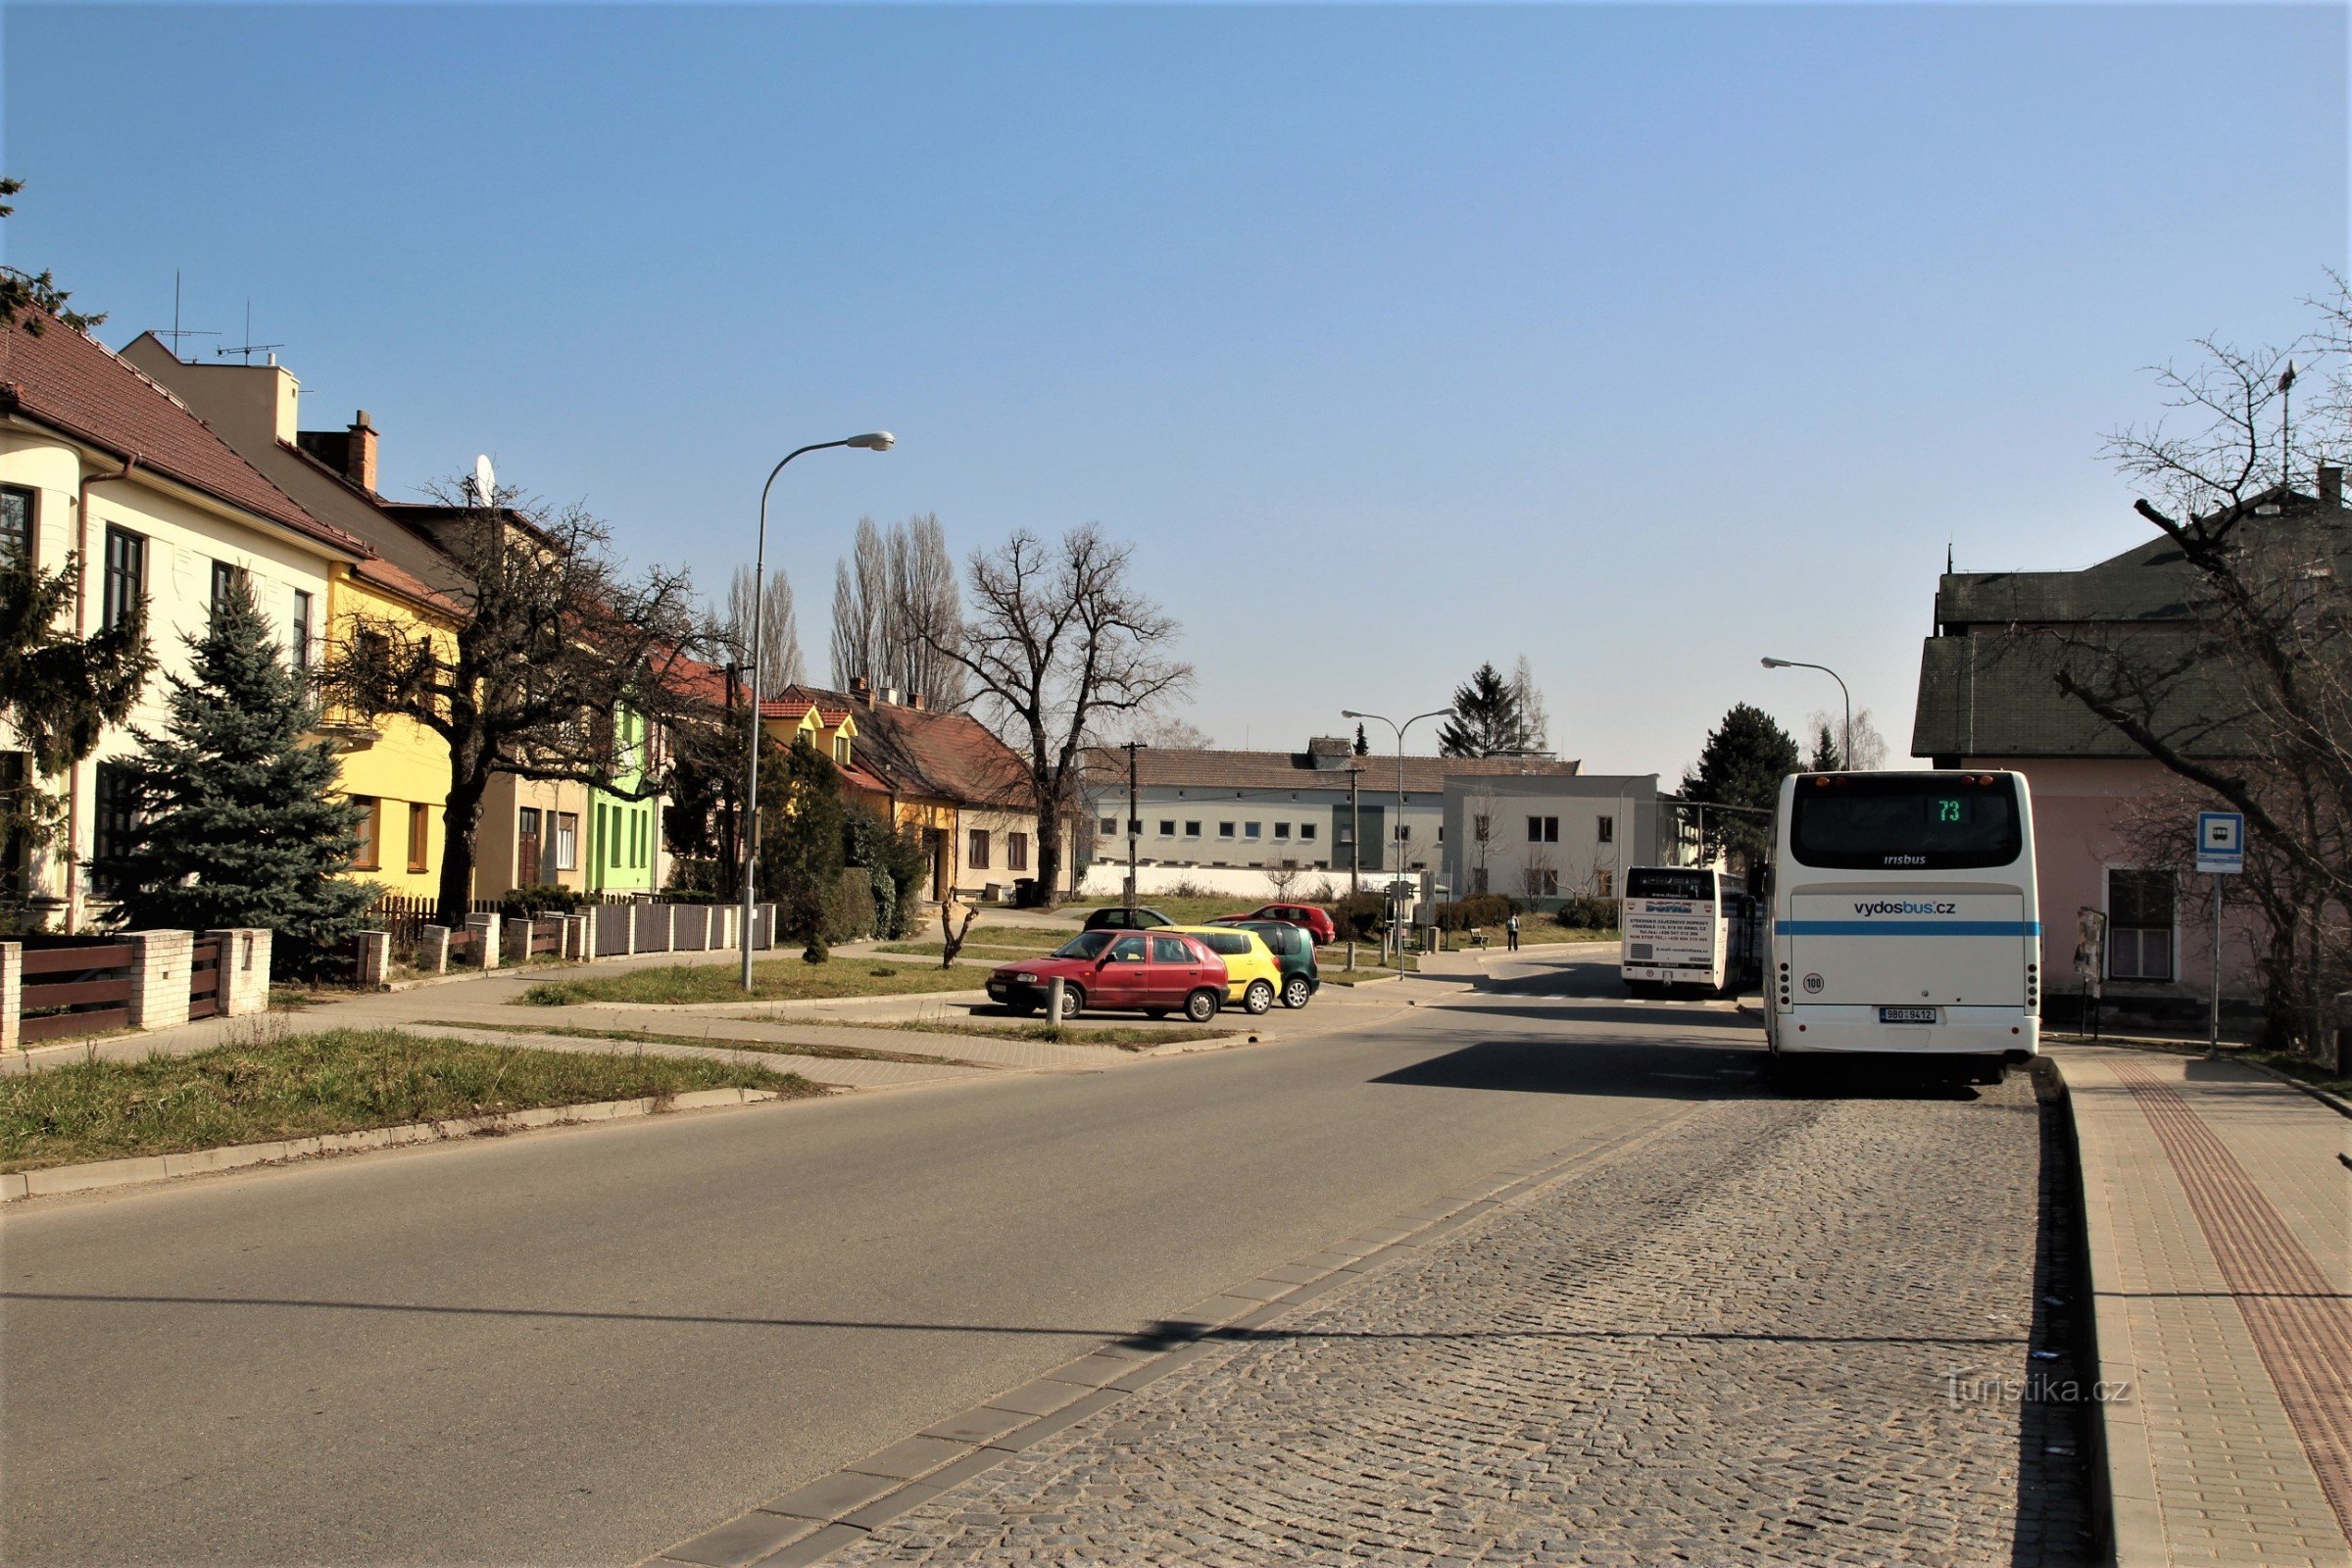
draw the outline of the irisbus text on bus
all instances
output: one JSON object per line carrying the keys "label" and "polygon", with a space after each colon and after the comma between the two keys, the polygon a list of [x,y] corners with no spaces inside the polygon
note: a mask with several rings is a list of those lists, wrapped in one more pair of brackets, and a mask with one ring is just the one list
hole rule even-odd
{"label": "irisbus text on bus", "polygon": [[1801,1057],[1891,1053],[1946,1066],[1983,1081],[1998,1081],[2005,1063],[2038,1052],[2039,918],[2030,794],[2026,777],[2013,771],[1796,773],[1783,781],[1774,830],[1769,946],[1765,992],[1768,1041],[1780,1070]]}

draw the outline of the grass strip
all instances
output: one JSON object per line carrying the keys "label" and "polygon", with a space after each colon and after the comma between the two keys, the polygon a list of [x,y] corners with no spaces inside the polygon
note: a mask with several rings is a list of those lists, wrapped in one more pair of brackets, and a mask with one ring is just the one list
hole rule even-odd
{"label": "grass strip", "polygon": [[846,958],[812,964],[796,957],[755,963],[753,993],[742,991],[738,965],[725,963],[652,967],[583,978],[544,982],[529,987],[515,1000],[522,1004],[555,1006],[593,1003],[678,1004],[754,1000],[819,1000],[980,989],[969,970],[931,968]]}
{"label": "grass strip", "polygon": [[182,1056],[153,1055],[135,1062],[80,1061],[0,1079],[0,1168],[10,1171],[263,1142],[551,1106],[662,1097],[736,1086],[803,1097],[825,1092],[803,1077],[761,1066],[696,1058],[544,1051],[372,1029],[330,1031],[258,1043],[222,1045]]}
{"label": "grass strip", "polygon": [[[482,1030],[504,1033],[610,1041],[627,1044],[658,1044],[723,1049],[832,1059],[859,1059],[930,1065],[942,1063],[984,1068],[990,1064],[935,1054],[911,1054],[831,1044],[807,1044],[723,1037],[693,1036],[637,1030],[512,1023],[483,1023],[461,1020],[426,1020],[419,1026]],[[747,1016],[733,1021],[776,1024],[774,1018]],[[826,1020],[825,1027],[836,1027],[834,1020]]]}
{"label": "grass strip", "polygon": [[[1059,946],[1027,948],[994,946],[972,943],[959,950],[959,960],[1001,962],[1039,958],[1049,956]],[[874,951],[883,954],[924,957],[937,961],[943,955],[945,946],[940,944],[898,943],[883,945]]]}
{"label": "grass strip", "polygon": [[1043,1022],[1017,1025],[939,1020],[827,1020],[827,1026],[977,1036],[1068,1044],[1108,1046],[1137,1051],[1153,1045],[1232,1038],[1238,1030],[1189,1027],[1093,1026],[1055,1025]]}

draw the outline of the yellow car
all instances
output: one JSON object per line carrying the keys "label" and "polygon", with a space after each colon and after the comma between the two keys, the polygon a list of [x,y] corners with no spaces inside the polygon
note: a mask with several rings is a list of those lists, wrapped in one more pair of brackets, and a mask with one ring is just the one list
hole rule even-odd
{"label": "yellow car", "polygon": [[1223,958],[1228,978],[1226,1001],[1252,1016],[1267,1013],[1280,993],[1284,979],[1278,958],[1256,932],[1224,926],[1174,926],[1166,929],[1193,937]]}

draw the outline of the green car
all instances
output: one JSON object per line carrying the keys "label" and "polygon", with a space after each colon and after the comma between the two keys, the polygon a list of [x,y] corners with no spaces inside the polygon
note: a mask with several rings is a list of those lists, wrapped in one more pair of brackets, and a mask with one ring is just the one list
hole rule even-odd
{"label": "green car", "polygon": [[1257,933],[1274,955],[1283,976],[1279,999],[1285,1007],[1302,1008],[1320,988],[1320,976],[1315,955],[1316,945],[1309,933],[1298,925],[1273,920],[1216,921]]}

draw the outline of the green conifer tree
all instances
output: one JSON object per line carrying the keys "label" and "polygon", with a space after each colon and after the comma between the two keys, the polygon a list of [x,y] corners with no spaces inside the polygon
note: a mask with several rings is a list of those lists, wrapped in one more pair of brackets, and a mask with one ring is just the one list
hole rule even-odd
{"label": "green conifer tree", "polygon": [[[1777,804],[1782,779],[1800,768],[1799,746],[1768,713],[1743,702],[1729,710],[1720,726],[1708,736],[1696,767],[1685,773],[1681,792],[1683,799],[1769,812]],[[1769,846],[1768,821],[1762,816],[1710,811],[1701,855],[1710,859],[1720,849],[1751,866],[1762,859]]]}
{"label": "green conifer tree", "polygon": [[285,665],[264,618],[242,581],[219,601],[205,635],[190,638],[190,674],[167,673],[169,721],[160,735],[134,729],[139,751],[130,760],[133,818],[125,847],[93,866],[99,885],[119,901],[115,923],[133,929],[270,928],[275,934],[274,964],[295,972],[311,971],[349,941],[379,890],[345,877],[358,846],[365,808],[336,791],[338,766],[332,751],[305,740],[317,717],[305,685]]}
{"label": "green conifer tree", "polygon": [[838,884],[844,864],[845,810],[840,776],[832,761],[803,734],[784,752],[780,766],[761,770],[760,883],[777,897],[780,935],[805,941],[804,957],[813,963],[829,958],[825,927],[828,897]]}

